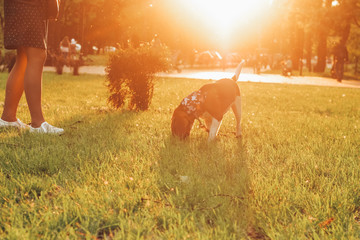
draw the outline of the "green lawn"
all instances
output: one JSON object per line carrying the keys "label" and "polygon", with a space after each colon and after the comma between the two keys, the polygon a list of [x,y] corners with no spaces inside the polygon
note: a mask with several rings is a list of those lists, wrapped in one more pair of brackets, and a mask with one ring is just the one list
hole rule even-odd
{"label": "green lawn", "polygon": [[100,54],[96,55],[88,55],[84,57],[85,65],[96,66],[106,66],[108,63],[109,54]]}
{"label": "green lawn", "polygon": [[[233,114],[228,113],[225,117],[216,142],[208,143],[206,134],[196,123],[189,141],[182,142],[171,137],[170,126],[172,112],[183,98],[206,82],[201,80],[157,79],[153,101],[149,110],[144,112],[116,111],[108,107],[104,77],[87,75],[77,76],[46,73],[44,79],[43,105],[46,119],[49,123],[65,128],[66,132],[63,136],[41,136],[15,130],[0,131],[0,239],[106,239],[144,239],[360,239],[360,89],[354,89],[308,86],[249,83],[239,83],[243,98],[242,139],[235,139],[235,122]],[[30,118],[24,98],[20,104],[18,117],[27,123]],[[0,74],[0,102],[4,99],[6,74]]]}

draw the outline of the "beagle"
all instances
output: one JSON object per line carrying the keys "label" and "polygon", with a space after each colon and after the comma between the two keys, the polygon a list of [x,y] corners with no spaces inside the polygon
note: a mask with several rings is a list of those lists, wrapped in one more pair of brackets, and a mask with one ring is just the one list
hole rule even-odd
{"label": "beagle", "polygon": [[238,66],[232,79],[223,79],[219,80],[214,83],[202,86],[199,90],[192,93],[183,99],[179,106],[175,109],[172,118],[171,128],[173,136],[177,136],[181,139],[185,139],[189,136],[195,119],[201,118],[205,120],[206,127],[209,133],[208,137],[208,141],[214,140],[218,132],[224,115],[229,109],[231,107],[235,115],[237,125],[236,136],[241,138],[241,128],[240,124],[241,120],[241,97],[239,88],[236,82],[237,82],[243,65],[245,61],[243,60]]}

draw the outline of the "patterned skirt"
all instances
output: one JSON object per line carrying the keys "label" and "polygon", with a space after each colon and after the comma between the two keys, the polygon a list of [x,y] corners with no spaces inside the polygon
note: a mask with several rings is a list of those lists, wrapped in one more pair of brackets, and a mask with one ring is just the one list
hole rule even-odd
{"label": "patterned skirt", "polygon": [[46,39],[47,41],[47,23],[44,19],[44,10],[42,6],[38,0],[34,0],[39,2],[39,4],[34,4],[34,1],[27,3],[27,0],[20,1],[18,0],[5,0],[4,3],[5,29],[4,27],[4,44],[6,49],[16,49],[20,47],[30,47],[43,49],[47,49]]}

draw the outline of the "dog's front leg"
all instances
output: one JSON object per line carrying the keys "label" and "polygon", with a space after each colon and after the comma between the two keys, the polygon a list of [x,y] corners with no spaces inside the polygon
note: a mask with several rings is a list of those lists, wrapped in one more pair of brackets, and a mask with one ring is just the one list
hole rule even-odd
{"label": "dog's front leg", "polygon": [[212,118],[211,127],[210,125],[208,140],[209,142],[215,139],[216,136],[221,125],[221,121],[216,120],[218,119]]}
{"label": "dog's front leg", "polygon": [[236,137],[241,137],[242,133],[241,128],[241,110],[242,112],[241,105],[241,96],[237,96],[232,106],[232,109],[234,113],[236,120]]}

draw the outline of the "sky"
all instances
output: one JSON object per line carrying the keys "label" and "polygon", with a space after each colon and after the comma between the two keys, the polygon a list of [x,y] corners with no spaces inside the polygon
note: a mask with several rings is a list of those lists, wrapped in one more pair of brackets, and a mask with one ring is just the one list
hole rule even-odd
{"label": "sky", "polygon": [[178,11],[186,17],[187,16],[193,20],[187,24],[202,26],[201,27],[203,31],[211,37],[217,40],[221,44],[225,46],[231,44],[234,32],[238,32],[239,29],[245,29],[254,30],[250,28],[256,27],[256,22],[266,15],[272,3],[272,0],[178,0],[181,6],[183,11]]}

